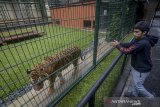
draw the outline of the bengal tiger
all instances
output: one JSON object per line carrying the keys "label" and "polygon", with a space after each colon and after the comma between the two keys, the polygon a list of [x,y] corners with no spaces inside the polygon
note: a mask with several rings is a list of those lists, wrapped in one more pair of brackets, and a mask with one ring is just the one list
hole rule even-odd
{"label": "bengal tiger", "polygon": [[[63,78],[62,73],[61,71],[66,68],[71,64],[69,64],[71,61],[74,67],[74,71],[72,75],[75,75],[77,73],[78,69],[78,62],[79,56],[82,60],[86,57],[82,57],[81,54],[81,50],[80,48],[76,46],[74,46],[67,48],[62,51],[51,56],[46,58],[40,63],[35,66],[33,70],[28,71],[29,77],[30,80],[33,85],[34,90],[38,91],[43,88],[43,83],[42,78],[43,80],[46,76],[49,80],[49,93],[52,93],[54,90],[54,83],[57,76],[59,77],[61,85],[65,83],[65,79]],[[59,73],[55,73],[61,68],[63,67],[63,69],[61,69]]]}

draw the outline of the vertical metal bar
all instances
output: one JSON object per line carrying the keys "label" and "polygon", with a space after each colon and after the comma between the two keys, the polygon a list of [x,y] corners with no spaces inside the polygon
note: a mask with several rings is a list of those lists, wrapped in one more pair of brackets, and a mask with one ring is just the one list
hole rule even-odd
{"label": "vertical metal bar", "polygon": [[89,107],[95,107],[95,92],[89,101]]}
{"label": "vertical metal bar", "polygon": [[125,66],[126,65],[127,55],[125,55],[123,61],[120,72],[121,72],[120,75],[123,73]]}
{"label": "vertical metal bar", "polygon": [[95,16],[96,14],[95,19],[95,24],[94,37],[94,47],[93,60],[93,66],[97,65],[96,64],[97,57],[97,53],[98,39],[99,25],[100,20],[99,22],[100,16],[100,0],[96,0],[96,11]]}
{"label": "vertical metal bar", "polygon": [[[130,8],[131,11],[129,12],[129,16],[131,14],[133,15],[131,16],[130,20],[131,21],[129,25],[129,30],[128,30],[128,34],[130,30],[131,30],[134,23],[133,22],[134,22],[134,17],[135,17],[135,8],[136,6],[135,6],[135,3],[132,1],[129,2],[130,5],[130,2],[133,4],[128,6],[130,6],[129,8]],[[131,6],[134,6],[131,8]],[[133,13],[133,14],[132,13]]]}
{"label": "vertical metal bar", "polygon": [[45,5],[45,0],[39,0],[39,4],[42,17],[43,18],[45,19],[43,19],[45,22],[48,21],[47,17],[47,13],[44,11],[46,11],[43,5]]}
{"label": "vertical metal bar", "polygon": [[[107,19],[106,26],[107,24],[106,29],[108,31],[109,31],[110,25],[111,16],[111,12],[109,3],[106,4],[107,12]],[[105,40],[108,41],[110,39],[109,34],[106,34],[106,36]]]}
{"label": "vertical metal bar", "polygon": [[122,35],[121,35],[123,28],[122,29],[123,25],[124,21],[123,22],[125,10],[126,2],[126,0],[124,0],[122,3],[122,10],[121,11],[122,15],[121,13],[120,23],[120,27],[119,31],[118,40],[120,40]]}
{"label": "vertical metal bar", "polygon": [[138,4],[134,3],[134,12],[132,13],[134,13],[132,17],[132,25],[130,26],[134,26],[134,25],[136,21],[136,13],[137,5]]}

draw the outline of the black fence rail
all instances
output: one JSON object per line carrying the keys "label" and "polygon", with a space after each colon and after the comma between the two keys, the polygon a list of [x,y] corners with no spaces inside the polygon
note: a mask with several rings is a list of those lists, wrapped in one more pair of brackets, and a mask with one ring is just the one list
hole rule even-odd
{"label": "black fence rail", "polygon": [[[120,59],[122,57],[122,53],[118,55],[115,59],[106,70],[102,75],[97,81],[94,85],[87,93],[83,99],[81,100],[77,106],[78,107],[83,107],[88,104],[89,107],[95,107],[95,94],[98,89],[107,77],[117,63]],[[123,72],[124,65],[123,63],[122,65],[121,69]],[[123,62],[124,64],[126,60],[126,56],[124,62]]]}

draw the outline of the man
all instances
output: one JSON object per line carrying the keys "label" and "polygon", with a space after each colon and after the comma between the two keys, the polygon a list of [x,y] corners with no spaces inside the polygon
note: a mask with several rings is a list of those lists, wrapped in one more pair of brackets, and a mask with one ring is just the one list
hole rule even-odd
{"label": "man", "polygon": [[154,95],[153,95],[145,89],[144,85],[143,84],[145,80],[148,76],[150,73],[152,66],[151,57],[151,47],[153,47],[158,41],[158,37],[152,36],[147,34],[149,30],[149,23],[145,21],[139,21],[134,27],[134,39],[129,43],[118,43],[120,42],[113,40],[115,41],[111,42],[111,46],[115,47],[120,51],[125,54],[131,54],[131,65],[132,67],[131,72],[132,80],[131,87],[132,85],[131,93],[127,95],[129,95],[131,97],[138,97],[139,93],[142,97],[154,98]]}

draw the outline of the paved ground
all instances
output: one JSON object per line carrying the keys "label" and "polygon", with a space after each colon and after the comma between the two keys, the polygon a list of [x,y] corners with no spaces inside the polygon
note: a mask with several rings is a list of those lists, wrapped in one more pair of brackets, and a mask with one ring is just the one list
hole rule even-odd
{"label": "paved ground", "polygon": [[[160,97],[160,27],[156,27],[151,29],[151,34],[154,35],[158,36],[159,38],[159,40],[155,47],[153,47],[152,52],[152,56],[153,66],[151,74],[145,83],[146,88],[150,91],[155,93],[157,97]],[[160,24],[160,20],[158,23]]]}

